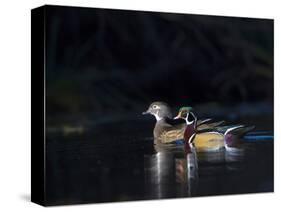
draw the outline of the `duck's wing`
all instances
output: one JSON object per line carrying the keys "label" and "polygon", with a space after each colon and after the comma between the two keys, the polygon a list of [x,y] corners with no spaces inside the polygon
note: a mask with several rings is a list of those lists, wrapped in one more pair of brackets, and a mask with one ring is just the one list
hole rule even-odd
{"label": "duck's wing", "polygon": [[219,121],[217,122],[213,122],[209,123],[201,124],[198,126],[197,124],[197,129],[199,130],[212,129],[221,125],[225,122],[223,121]]}
{"label": "duck's wing", "polygon": [[197,134],[200,133],[207,133],[212,132],[217,133],[224,134],[229,127],[230,126],[222,126],[212,127],[208,127],[204,125],[200,126],[196,128],[196,132]]}
{"label": "duck's wing", "polygon": [[172,120],[174,119],[165,118],[161,124],[162,133],[161,134],[159,138],[160,139],[162,143],[170,143],[176,140],[182,139],[183,137],[184,131],[186,127],[186,123],[181,121],[179,122]]}
{"label": "duck's wing", "polygon": [[161,136],[162,143],[169,143],[177,141],[175,140],[183,139],[184,130],[186,129],[182,128],[180,129],[174,129],[163,133]]}
{"label": "duck's wing", "polygon": [[200,125],[208,123],[212,121],[212,119],[211,118],[207,118],[209,119],[197,120],[197,126],[201,126]]}

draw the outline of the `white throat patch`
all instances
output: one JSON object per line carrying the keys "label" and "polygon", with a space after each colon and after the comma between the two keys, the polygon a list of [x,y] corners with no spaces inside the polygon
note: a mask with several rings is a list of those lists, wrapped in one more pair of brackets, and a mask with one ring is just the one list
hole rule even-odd
{"label": "white throat patch", "polygon": [[189,113],[188,113],[185,119],[187,124],[188,125],[192,124],[194,121],[195,120],[191,121],[188,121],[188,119]]}
{"label": "white throat patch", "polygon": [[160,118],[158,114],[159,112],[158,110],[156,114],[153,114],[155,117],[157,121],[159,121],[163,119],[161,116]]}

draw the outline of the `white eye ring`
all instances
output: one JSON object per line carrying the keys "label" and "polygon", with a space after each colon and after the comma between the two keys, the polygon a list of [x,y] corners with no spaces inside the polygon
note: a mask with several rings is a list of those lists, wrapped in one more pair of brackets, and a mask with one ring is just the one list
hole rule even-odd
{"label": "white eye ring", "polygon": [[159,109],[160,107],[156,105],[153,105],[152,108],[155,109]]}

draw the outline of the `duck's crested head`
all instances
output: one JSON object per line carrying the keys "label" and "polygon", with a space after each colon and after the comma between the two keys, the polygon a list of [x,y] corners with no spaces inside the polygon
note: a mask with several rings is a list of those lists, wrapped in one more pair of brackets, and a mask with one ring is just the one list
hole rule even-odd
{"label": "duck's crested head", "polygon": [[189,114],[190,111],[192,111],[192,107],[188,106],[184,106],[186,107],[181,107],[179,110],[178,114],[175,118],[174,116],[174,119],[186,119],[188,114]]}
{"label": "duck's crested head", "polygon": [[143,115],[148,114],[154,115],[157,121],[158,121],[166,117],[170,118],[172,117],[171,110],[168,104],[164,102],[158,101],[151,103],[149,107],[146,111],[142,113]]}

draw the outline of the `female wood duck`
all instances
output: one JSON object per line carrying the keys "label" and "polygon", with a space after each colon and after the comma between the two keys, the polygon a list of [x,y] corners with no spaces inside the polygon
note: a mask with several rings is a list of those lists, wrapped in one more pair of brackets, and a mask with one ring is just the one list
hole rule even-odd
{"label": "female wood duck", "polygon": [[[173,120],[171,110],[168,104],[164,102],[156,101],[158,102],[153,102],[149,107],[147,111],[146,111],[141,114],[149,114],[153,115],[156,119],[156,123],[153,132],[154,138],[154,142],[155,144],[162,143],[169,143],[173,142],[177,140],[183,139],[184,133],[186,127],[186,123],[180,120],[174,119]],[[201,127],[203,129],[207,129],[212,128],[221,124],[223,123],[221,122],[210,123],[211,119],[206,119],[204,120],[199,120],[197,121],[197,125]]]}
{"label": "female wood duck", "polygon": [[184,134],[185,148],[186,152],[190,152],[190,149],[194,147],[197,152],[218,150],[224,148],[227,150],[234,150],[239,148],[240,144],[240,138],[248,132],[252,130],[254,126],[245,127],[244,125],[224,126],[220,127],[216,127],[212,129],[200,129],[197,125],[197,118],[193,112],[191,112],[192,107],[185,107],[181,108],[177,117],[180,118],[185,119],[187,125]]}

